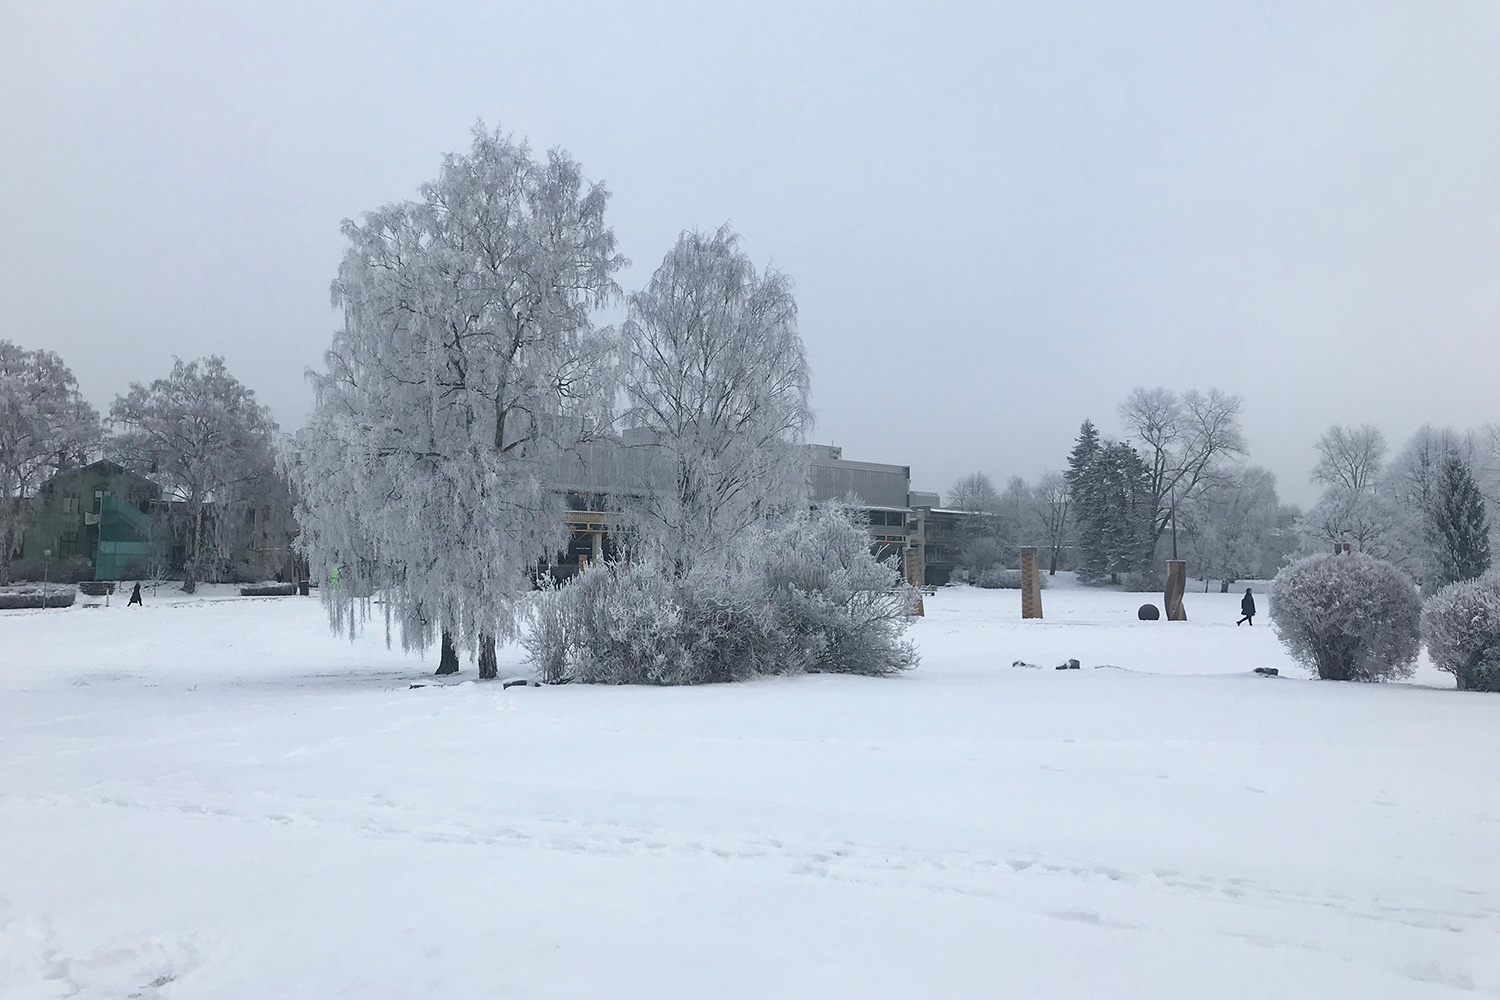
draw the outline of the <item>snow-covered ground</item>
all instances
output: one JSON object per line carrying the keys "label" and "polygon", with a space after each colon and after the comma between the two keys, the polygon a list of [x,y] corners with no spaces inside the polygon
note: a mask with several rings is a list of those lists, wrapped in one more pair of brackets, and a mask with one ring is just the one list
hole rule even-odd
{"label": "snow-covered ground", "polygon": [[[465,682],[430,685],[431,663],[386,650],[379,630],[354,643],[330,635],[316,599],[241,599],[211,588],[200,598],[147,594],[147,606],[0,612],[0,996],[185,998],[736,997],[1413,998],[1500,994],[1500,697],[1459,693],[1428,668],[1413,686],[1310,683],[1286,658],[1267,623],[1235,628],[1239,594],[1188,595],[1189,623],[1138,623],[1140,595],[1064,589],[1044,591],[1045,622],[1020,621],[1018,592],[947,589],[930,598],[914,634],[925,657],[918,671],[892,679],[815,676],[693,689],[509,688]],[[1250,672],[1264,664],[1291,675],[1269,680]],[[514,647],[502,672],[524,672]],[[1050,669],[1075,656],[1084,670]]]}

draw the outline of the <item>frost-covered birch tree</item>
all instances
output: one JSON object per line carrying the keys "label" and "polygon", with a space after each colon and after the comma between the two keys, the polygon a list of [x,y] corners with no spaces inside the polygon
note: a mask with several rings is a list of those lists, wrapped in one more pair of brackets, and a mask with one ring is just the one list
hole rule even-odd
{"label": "frost-covered birch tree", "polygon": [[1236,580],[1253,576],[1266,562],[1280,526],[1281,507],[1273,474],[1257,465],[1233,470],[1222,480],[1207,490],[1184,512],[1184,526],[1193,563],[1203,580],[1218,578],[1224,594]]}
{"label": "frost-covered birch tree", "polygon": [[684,232],[642,291],[632,294],[624,330],[626,425],[645,432],[646,446],[664,456],[668,482],[642,483],[627,505],[639,545],[680,576],[730,560],[735,544],[746,531],[807,503],[807,477],[803,441],[811,422],[809,378],[790,279],[773,269],[758,273],[733,232],[725,226],[711,235]]}
{"label": "frost-covered birch tree", "polygon": [[1138,444],[1147,470],[1151,519],[1150,558],[1161,539],[1170,528],[1175,514],[1205,491],[1227,478],[1225,461],[1245,454],[1245,446],[1240,426],[1241,398],[1212,388],[1205,394],[1192,389],[1181,394],[1162,388],[1136,388],[1118,409],[1130,435]]}
{"label": "frost-covered birch tree", "polygon": [[219,548],[212,537],[251,487],[271,468],[275,426],[268,409],[257,404],[254,393],[232,375],[219,355],[188,362],[175,359],[171,374],[148,384],[132,383],[128,392],[114,401],[109,420],[119,431],[108,443],[110,452],[126,466],[157,481],[180,515],[179,529],[186,544],[183,591],[193,593],[198,582],[217,568],[214,558]]}
{"label": "frost-covered birch tree", "polygon": [[99,414],[82,398],[72,373],[57,354],[43,350],[28,351],[7,340],[0,340],[0,584],[10,583],[11,559],[26,525],[27,501],[41,484],[60,471],[83,464],[101,439]]}
{"label": "frost-covered birch tree", "polygon": [[962,511],[993,513],[1000,508],[1000,496],[989,476],[982,472],[974,472],[958,478],[950,487],[946,500],[948,506]]}
{"label": "frost-covered birch tree", "polygon": [[539,565],[565,543],[561,498],[549,480],[564,453],[608,424],[613,394],[613,334],[592,325],[592,310],[619,295],[612,275],[624,264],[605,216],[609,193],[561,149],[535,159],[527,145],[479,125],[468,153],[447,155],[436,180],[422,186],[419,199],[386,206],[342,227],[348,243],[332,293],[344,320],[326,357],[326,372],[313,375],[317,409],[292,454],[303,543],[314,577],[339,581],[322,589],[334,627],[353,633],[377,590],[385,596],[387,636],[394,622],[407,648],[426,648],[442,637],[441,673],[457,670],[457,651],[478,649],[481,677],[495,676],[494,639],[514,631],[516,602]]}
{"label": "frost-covered birch tree", "polygon": [[1312,481],[1324,485],[1324,493],[1298,524],[1305,553],[1327,552],[1344,543],[1380,558],[1396,556],[1397,513],[1387,496],[1382,484],[1386,446],[1384,436],[1374,426],[1364,425],[1357,428],[1334,425],[1316,443],[1318,459],[1311,476]]}

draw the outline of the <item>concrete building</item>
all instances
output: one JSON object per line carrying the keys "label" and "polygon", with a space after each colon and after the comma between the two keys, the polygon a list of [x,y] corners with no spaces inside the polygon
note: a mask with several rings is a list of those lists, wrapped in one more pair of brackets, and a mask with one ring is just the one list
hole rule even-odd
{"label": "concrete building", "polygon": [[911,490],[909,466],[844,460],[841,447],[810,444],[813,503],[851,499],[866,512],[876,553],[883,557],[901,556],[908,581],[917,586],[940,586],[949,582],[956,563],[960,541],[965,525],[984,514],[942,507],[939,493]]}
{"label": "concrete building", "polygon": [[[812,503],[843,502],[860,511],[868,521],[873,551],[881,558],[897,560],[909,582],[919,585],[946,583],[952,571],[960,523],[973,514],[941,508],[939,494],[911,491],[910,466],[845,459],[839,446],[812,444],[807,446]],[[553,485],[568,498],[564,518],[570,529],[570,541],[550,571],[562,579],[590,562],[616,557],[621,520],[616,497],[669,486],[672,470],[646,434],[629,431],[620,437],[602,437],[567,457]]]}
{"label": "concrete building", "polygon": [[863,511],[869,522],[874,552],[881,558],[905,559],[907,550],[920,546],[919,532],[912,516],[909,466],[847,460],[843,458],[841,446],[808,445],[812,500],[814,504],[843,501]]}

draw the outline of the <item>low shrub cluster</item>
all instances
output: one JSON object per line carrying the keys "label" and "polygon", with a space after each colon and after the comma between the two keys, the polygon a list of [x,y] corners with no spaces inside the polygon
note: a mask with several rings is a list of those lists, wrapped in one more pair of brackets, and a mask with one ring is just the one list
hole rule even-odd
{"label": "low shrub cluster", "polygon": [[1010,570],[996,565],[978,574],[974,581],[975,586],[986,589],[1021,589],[1022,583],[1022,577],[1019,570]]}
{"label": "low shrub cluster", "polygon": [[291,596],[296,594],[298,590],[297,583],[259,583],[240,587],[240,596],[253,597],[282,596]]}
{"label": "low shrub cluster", "polygon": [[1146,570],[1144,571],[1133,571],[1121,574],[1120,581],[1121,588],[1124,592],[1137,593],[1161,593],[1165,586],[1165,578],[1154,571]]}
{"label": "low shrub cluster", "polygon": [[1295,562],[1278,573],[1271,586],[1271,620],[1278,635],[1295,660],[1315,669],[1320,679],[1370,681],[1408,678],[1414,670],[1420,647],[1421,598],[1412,578],[1390,563],[1361,553],[1320,554]]}
{"label": "low shrub cluster", "polygon": [[70,584],[93,579],[95,567],[87,557],[61,557],[48,560],[40,558],[14,559],[11,564],[11,580],[18,582],[49,582]]}
{"label": "low shrub cluster", "polygon": [[1492,570],[1476,580],[1456,583],[1444,588],[1427,600],[1422,613],[1421,632],[1434,666],[1454,675],[1459,690],[1500,692],[1500,571]]}
{"label": "low shrub cluster", "polygon": [[[986,589],[1022,590],[1022,571],[1000,567],[993,567],[979,575],[975,582],[976,586]],[[1044,574],[1039,576],[1039,583],[1042,590],[1047,588],[1047,579]]]}
{"label": "low shrub cluster", "polygon": [[837,506],[802,515],[780,529],[764,531],[741,548],[733,570],[693,573],[677,579],[654,563],[607,563],[590,567],[563,585],[538,595],[522,637],[541,682],[689,684],[743,680],[754,676],[808,672],[830,672],[887,675],[916,665],[917,651],[903,637],[915,598],[895,568],[872,557],[866,529]]}
{"label": "low shrub cluster", "polygon": [[77,587],[66,585],[23,584],[0,589],[0,610],[9,610],[51,607],[69,607],[76,601]]}

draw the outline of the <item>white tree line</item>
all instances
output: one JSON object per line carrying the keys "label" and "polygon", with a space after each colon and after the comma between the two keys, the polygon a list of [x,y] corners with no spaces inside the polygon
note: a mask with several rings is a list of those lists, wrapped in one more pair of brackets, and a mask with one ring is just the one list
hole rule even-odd
{"label": "white tree line", "polygon": [[[1099,444],[1128,446],[1139,462],[1134,481],[1138,501],[1127,514],[1112,519],[1091,511],[1087,477],[1076,485],[1049,471],[1034,486],[1015,475],[998,491],[987,474],[971,473],[953,483],[947,505],[991,514],[968,531],[959,564],[978,573],[998,561],[1014,565],[1018,545],[1035,545],[1059,558],[1060,565],[1088,573],[1091,547],[1112,547],[1093,575],[1102,579],[1115,564],[1146,587],[1158,585],[1161,566],[1175,554],[1187,560],[1194,577],[1227,585],[1238,578],[1269,577],[1294,557],[1347,546],[1396,563],[1426,588],[1451,580],[1452,542],[1443,542],[1445,515],[1438,509],[1444,466],[1450,459],[1463,464],[1482,497],[1490,533],[1495,532],[1500,504],[1500,425],[1465,431],[1423,427],[1389,460],[1384,436],[1373,426],[1331,426],[1317,441],[1310,477],[1324,492],[1307,512],[1280,501],[1275,475],[1250,460],[1240,423],[1241,399],[1217,391],[1177,393],[1161,388],[1134,390],[1118,409],[1123,440]],[[1090,536],[1090,514],[1101,527]]]}

